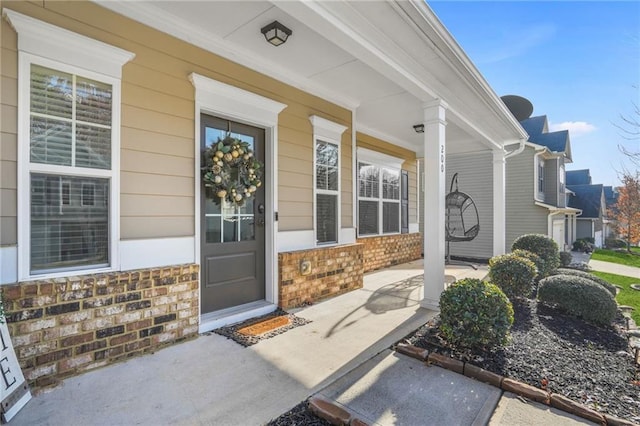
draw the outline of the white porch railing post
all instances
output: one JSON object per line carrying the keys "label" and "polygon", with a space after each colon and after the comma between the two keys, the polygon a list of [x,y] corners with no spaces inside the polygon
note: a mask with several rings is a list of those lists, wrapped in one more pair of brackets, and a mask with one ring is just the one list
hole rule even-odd
{"label": "white porch railing post", "polygon": [[446,142],[445,144],[446,110],[447,104],[438,99],[424,105],[424,180],[423,184],[424,192],[424,295],[421,306],[430,309],[438,310],[440,295],[444,289],[445,279],[444,275],[445,249],[445,198],[446,194],[445,173]]}
{"label": "white porch railing post", "polygon": [[493,256],[501,255],[505,253],[506,227],[506,198],[505,167],[506,163],[504,149],[496,150],[493,150]]}

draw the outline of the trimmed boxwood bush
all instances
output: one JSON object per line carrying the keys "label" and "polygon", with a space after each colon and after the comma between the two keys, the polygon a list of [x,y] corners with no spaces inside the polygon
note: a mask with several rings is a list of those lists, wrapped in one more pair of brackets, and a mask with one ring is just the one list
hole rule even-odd
{"label": "trimmed boxwood bush", "polygon": [[542,259],[543,263],[542,268],[539,272],[539,277],[546,277],[555,269],[560,265],[559,251],[557,243],[551,238],[542,234],[526,234],[517,238],[512,245],[512,251],[519,249],[527,250],[536,254]]}
{"label": "trimmed boxwood bush", "polygon": [[541,302],[553,305],[566,312],[598,325],[610,325],[617,312],[617,305],[611,294],[602,286],[589,279],[571,275],[564,275],[560,274],[548,277],[540,281],[538,291],[538,297]]}
{"label": "trimmed boxwood bush", "polygon": [[527,297],[531,292],[535,277],[537,276],[537,270],[536,266],[531,260],[521,257],[516,254],[512,253],[493,257],[489,261],[489,274],[490,282],[497,285],[510,299],[520,297]]}
{"label": "trimmed boxwood bush", "polygon": [[615,297],[617,293],[616,287],[607,281],[591,273],[579,270],[567,268],[559,268],[553,273],[556,275],[558,274],[571,275],[589,279],[604,287],[608,291]]}
{"label": "trimmed boxwood bush", "polygon": [[572,262],[573,258],[571,253],[563,251],[559,253],[560,259],[560,265],[563,267],[569,266]]}
{"label": "trimmed boxwood bush", "polygon": [[544,261],[536,254],[527,250],[520,249],[512,250],[512,254],[516,255],[520,257],[525,258],[531,261],[535,264],[536,268],[536,274],[537,272],[536,280],[541,279],[540,272],[544,267]]}
{"label": "trimmed boxwood bush", "polygon": [[611,249],[622,248],[627,248],[627,244],[625,240],[614,238],[606,238],[605,241],[605,245],[606,247]]}
{"label": "trimmed boxwood bush", "polygon": [[440,330],[451,345],[467,348],[488,348],[506,344],[509,331],[514,319],[514,311],[511,303],[504,293],[495,285],[477,279],[465,278],[451,285],[442,293],[439,304],[440,308]]}

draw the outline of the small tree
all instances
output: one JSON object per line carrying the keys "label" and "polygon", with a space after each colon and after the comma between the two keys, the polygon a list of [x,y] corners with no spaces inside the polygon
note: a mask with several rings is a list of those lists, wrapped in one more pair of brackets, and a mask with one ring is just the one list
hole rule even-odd
{"label": "small tree", "polygon": [[615,218],[617,222],[617,228],[619,235],[623,237],[627,243],[627,250],[630,251],[630,245],[640,243],[640,173],[636,171],[635,174],[628,172],[624,172],[621,179],[622,185],[619,189],[619,194],[616,207]]}

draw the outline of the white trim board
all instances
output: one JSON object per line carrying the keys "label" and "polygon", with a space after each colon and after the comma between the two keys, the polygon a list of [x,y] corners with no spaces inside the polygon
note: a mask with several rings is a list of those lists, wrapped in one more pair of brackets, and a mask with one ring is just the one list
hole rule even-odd
{"label": "white trim board", "polygon": [[162,238],[131,240],[120,240],[120,266],[123,271],[138,269],[190,263],[196,263],[194,247],[195,247],[193,235],[188,237]]}
{"label": "white trim board", "polygon": [[7,246],[3,247],[0,247],[0,284],[13,284],[17,282],[18,273],[17,262],[17,255],[18,253],[17,246]]}

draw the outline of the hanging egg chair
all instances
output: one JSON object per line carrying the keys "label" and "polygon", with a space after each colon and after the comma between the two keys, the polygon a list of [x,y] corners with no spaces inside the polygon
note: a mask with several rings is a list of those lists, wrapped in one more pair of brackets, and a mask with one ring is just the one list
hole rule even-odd
{"label": "hanging egg chair", "polygon": [[459,191],[458,186],[458,173],[455,173],[452,178],[449,192],[445,199],[446,214],[445,223],[446,233],[445,238],[447,243],[446,252],[447,262],[451,263],[449,247],[450,242],[465,242],[470,241],[476,238],[479,232],[479,216],[477,208],[472,198],[466,193]]}

